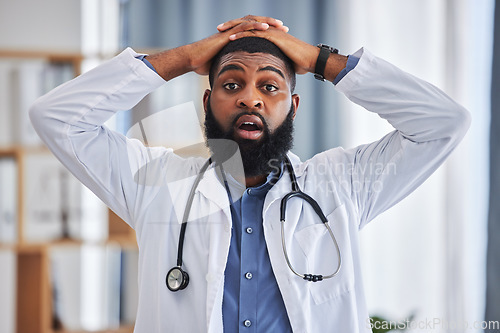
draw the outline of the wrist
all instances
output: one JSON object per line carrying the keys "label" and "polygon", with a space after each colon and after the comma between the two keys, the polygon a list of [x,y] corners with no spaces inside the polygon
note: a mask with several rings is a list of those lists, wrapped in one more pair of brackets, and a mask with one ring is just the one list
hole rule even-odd
{"label": "wrist", "polygon": [[197,67],[195,55],[197,51],[193,45],[194,44],[188,44],[181,46],[177,49],[179,50],[179,55],[182,59],[182,67],[185,69],[186,73],[189,72],[194,71]]}
{"label": "wrist", "polygon": [[325,81],[325,71],[328,60],[331,54],[338,54],[338,49],[332,47],[325,44],[318,44],[317,47],[319,48],[319,52],[318,56],[316,60],[314,71],[314,76],[317,80],[324,81]]}
{"label": "wrist", "polygon": [[344,55],[336,54],[331,54],[329,57],[326,68],[325,69],[325,79],[331,82],[334,82],[335,78],[337,77],[344,68],[346,68],[348,57]]}
{"label": "wrist", "polygon": [[154,54],[147,56],[147,59],[151,65],[155,68],[156,72],[165,80],[168,81],[176,77],[184,74],[190,71],[190,60],[187,56],[185,46],[181,46],[173,49],[163,51],[159,53]]}
{"label": "wrist", "polygon": [[338,54],[338,50],[334,48],[327,45],[321,44],[317,44],[317,55],[315,63],[313,72],[316,79],[323,81],[327,80],[333,82],[337,76],[346,66],[348,57]]}

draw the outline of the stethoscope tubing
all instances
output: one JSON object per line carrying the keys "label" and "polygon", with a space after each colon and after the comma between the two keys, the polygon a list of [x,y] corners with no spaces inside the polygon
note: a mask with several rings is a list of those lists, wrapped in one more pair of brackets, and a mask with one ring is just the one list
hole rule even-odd
{"label": "stethoscope tubing", "polygon": [[[292,166],[290,161],[287,156],[284,162],[289,174],[292,185],[292,191],[283,197],[280,206],[280,215],[281,233],[282,247],[285,259],[286,262],[292,272],[303,279],[309,281],[316,282],[336,276],[340,271],[342,264],[341,252],[337,241],[327,219],[316,200],[315,200],[307,194],[301,191],[299,186]],[[286,220],[286,205],[288,201],[294,197],[298,197],[309,203],[322,222],[327,229],[336,249],[338,264],[336,269],[332,274],[326,275],[304,274],[298,273],[294,268],[290,261],[286,248],[286,244],[284,231],[284,227]]]}
{"label": "stethoscope tubing", "polygon": [[178,249],[177,264],[178,268],[182,266],[182,261],[184,238],[185,238],[187,223],[191,209],[197,187],[207,169],[212,162],[210,157],[204,164],[200,170],[200,171],[194,182],[190,192],[185,210],[183,216],[180,233],[179,240]]}
{"label": "stethoscope tubing", "polygon": [[[286,155],[284,163],[290,176],[293,191],[285,195],[281,201],[280,212],[281,235],[282,247],[286,263],[292,272],[296,275],[307,281],[316,282],[336,276],[339,272],[342,264],[341,252],[338,243],[326,217],[322,211],[318,203],[312,197],[301,191],[296,179],[294,171],[289,159]],[[303,274],[297,272],[294,268],[290,261],[286,247],[284,228],[286,213],[286,203],[295,196],[308,202],[319,217],[327,229],[331,239],[332,239],[336,249],[338,261],[337,267],[334,273],[327,275]],[[166,281],[168,289],[175,292],[186,288],[189,281],[189,276],[186,272],[182,270],[182,262],[183,248],[187,224],[197,186],[208,168],[212,162],[212,158],[209,158],[203,165],[194,182],[190,192],[183,216],[179,237],[177,260],[177,265],[170,269],[166,277]],[[233,208],[233,203],[231,194],[226,177],[221,163],[220,168],[226,190],[227,191],[231,209]]]}

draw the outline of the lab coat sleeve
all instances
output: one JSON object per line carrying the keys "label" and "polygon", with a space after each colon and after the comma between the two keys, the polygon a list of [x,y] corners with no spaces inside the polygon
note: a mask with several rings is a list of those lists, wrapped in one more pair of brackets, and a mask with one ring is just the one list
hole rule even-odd
{"label": "lab coat sleeve", "polygon": [[411,75],[362,49],[354,55],[360,57],[358,65],[337,84],[336,88],[353,102],[378,115],[389,122],[396,129],[378,141],[344,151],[343,160],[347,167],[337,176],[355,204],[359,214],[360,228],[375,217],[401,200],[423,183],[442,163],[463,138],[470,125],[470,116],[468,112],[435,86]]}
{"label": "lab coat sleeve", "polygon": [[52,152],[76,177],[105,202],[108,206],[134,228],[131,214],[140,190],[145,188],[135,181],[133,171],[146,164],[148,159],[162,153],[160,149],[148,149],[136,140],[131,140],[120,134],[110,130],[103,124],[117,112],[130,109],[146,95],[166,82],[141,61],[136,59],[137,54],[129,48],[117,56],[92,70],[60,86],[38,99],[30,109],[30,118],[36,131]]}

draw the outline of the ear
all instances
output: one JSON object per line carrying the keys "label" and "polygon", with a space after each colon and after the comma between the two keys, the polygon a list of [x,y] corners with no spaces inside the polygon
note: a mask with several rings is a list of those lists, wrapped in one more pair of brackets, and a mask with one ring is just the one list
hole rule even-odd
{"label": "ear", "polygon": [[206,89],[203,96],[203,106],[205,114],[207,113],[207,103],[209,102],[209,98],[211,93],[211,91],[210,89]]}
{"label": "ear", "polygon": [[292,97],[292,103],[294,111],[293,112],[293,119],[295,118],[297,110],[299,105],[300,97],[298,94],[293,94]]}

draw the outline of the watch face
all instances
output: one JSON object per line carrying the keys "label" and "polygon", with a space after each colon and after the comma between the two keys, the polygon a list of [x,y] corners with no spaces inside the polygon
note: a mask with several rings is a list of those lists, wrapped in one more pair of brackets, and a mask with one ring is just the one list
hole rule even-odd
{"label": "watch face", "polygon": [[168,272],[166,280],[167,287],[172,291],[176,291],[180,289],[183,283],[183,275],[181,269],[178,267],[174,267]]}

